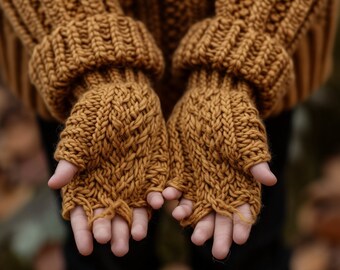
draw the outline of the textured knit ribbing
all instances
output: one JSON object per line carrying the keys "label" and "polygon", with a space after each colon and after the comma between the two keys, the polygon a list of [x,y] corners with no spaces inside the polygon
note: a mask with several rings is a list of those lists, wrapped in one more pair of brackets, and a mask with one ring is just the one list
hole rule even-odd
{"label": "textured knit ribbing", "polygon": [[[316,43],[315,46],[320,46],[320,43],[327,43],[325,36],[322,40],[317,40],[315,37],[309,40],[305,37],[305,32],[309,29],[310,23],[317,24],[320,22],[313,23],[313,14],[317,14],[326,1],[229,1],[218,1],[216,5],[220,5],[217,11],[218,17],[227,17],[234,22],[242,20],[248,25],[252,27],[259,24],[259,19],[253,18],[263,18],[263,14],[259,8],[259,4],[264,5],[271,3],[272,14],[266,18],[268,18],[266,25],[259,27],[260,30],[256,29],[260,34],[264,34],[272,39],[278,37],[277,40],[282,39],[279,37],[294,37],[294,42],[289,44],[285,42],[281,44],[286,50],[289,56],[295,52],[295,47],[299,46],[298,54],[295,60],[301,64],[298,67],[299,70],[307,71],[305,78],[313,77],[313,82],[307,82],[303,87],[291,88],[287,99],[293,99],[280,104],[285,106],[275,110],[276,113],[287,106],[294,105],[300,100],[310,94],[310,84],[317,86],[324,81],[324,77],[318,82],[319,73],[317,71],[324,67],[325,59],[330,59],[330,50],[331,46],[326,46],[322,45],[323,59],[321,63],[316,59],[310,66],[301,62],[314,56],[313,52],[314,48],[312,42]],[[40,37],[44,36],[44,30],[48,34],[56,30],[56,26],[52,24],[50,17],[55,21],[56,16],[45,15],[45,6],[40,4],[48,1],[39,1],[35,0],[27,1],[14,1],[0,0],[2,10],[15,28],[17,34],[26,46],[26,48],[31,54],[36,44],[41,41]],[[70,23],[70,19],[78,21],[91,14],[104,13],[103,10],[120,15],[121,11],[116,2],[117,1],[103,1],[104,4],[98,6],[98,1],[62,1],[69,4],[67,10],[71,10],[71,15],[64,20],[65,23]],[[181,4],[175,5],[169,0],[170,8],[174,8],[170,13],[180,16],[181,20],[177,20],[170,24],[171,27],[164,26],[164,29],[182,29],[180,24],[186,20],[185,16],[194,14],[195,18],[209,15],[203,12],[199,17],[195,10],[204,11],[199,5],[204,5],[204,2],[212,3],[215,1],[207,1],[191,0],[179,1],[186,3],[186,10],[179,12]],[[69,89],[72,94],[65,98],[65,102],[72,104],[83,93],[92,89],[82,82],[84,82],[83,75],[74,80]],[[329,32],[330,37],[334,31],[327,26],[332,22],[334,27],[334,14],[328,10],[327,15],[320,19],[321,23],[327,21],[324,28],[318,29],[320,31]],[[139,19],[150,21],[152,16],[145,13],[154,13],[161,14],[157,10],[157,6],[152,5],[155,1],[147,1],[151,8],[145,8],[140,12],[144,13]],[[164,81],[162,88],[168,91],[183,93],[184,87],[175,87],[169,84],[169,80],[174,81],[172,77],[167,77],[168,81]],[[251,90],[257,98],[257,105],[261,104],[259,101],[267,100],[260,96],[268,92],[251,84]],[[129,9],[136,8],[135,1],[137,0],[119,1],[124,4],[124,9],[129,11],[129,15],[136,14]],[[16,81],[18,78],[16,72],[20,69],[10,68],[8,79],[15,86],[17,85]],[[294,35],[293,22],[299,21],[301,18],[305,18],[300,31]],[[156,32],[157,42],[159,39],[159,30],[162,26],[156,25],[149,28],[151,30]],[[300,41],[302,37],[311,49],[306,53]],[[36,28],[28,30],[27,26],[30,20],[35,20],[39,23],[34,24]],[[80,5],[80,3],[88,6],[88,8],[79,8],[73,9],[74,6]],[[309,11],[306,17],[304,6],[310,5]],[[57,4],[57,10],[59,10],[61,1],[49,1]],[[160,23],[165,24],[169,21],[160,21],[158,18],[156,24]],[[169,99],[165,98],[166,105],[171,107]],[[99,75],[104,76],[100,70],[93,65],[93,69],[100,71]],[[28,91],[25,96],[32,97],[32,92]],[[186,68],[190,71],[196,67],[194,65]],[[334,3],[339,2],[336,0],[329,0],[328,3]],[[146,1],[139,1],[138,7]],[[172,36],[172,40],[178,40],[178,37]],[[89,72],[85,71],[90,77],[93,76]],[[10,58],[7,63],[14,62]],[[302,76],[297,73],[300,81]],[[280,25],[285,25],[285,27],[279,28]],[[16,59],[16,64],[21,62]],[[219,74],[223,74],[224,68],[222,64],[223,71]],[[19,70],[25,71],[25,67]],[[162,35],[168,34],[163,31]],[[334,5],[328,4],[331,8]],[[299,2],[304,5],[299,6]],[[175,44],[171,42],[171,47]],[[165,47],[169,44],[163,44]],[[96,71],[94,76],[98,75]],[[6,55],[6,47],[4,51]],[[2,65],[0,69],[4,69]],[[200,77],[196,75],[192,77]],[[333,43],[330,40],[329,44]],[[185,155],[189,154],[186,151]],[[172,171],[173,174],[177,171]],[[79,81],[81,83],[78,87]],[[38,36],[35,38],[31,37]],[[164,1],[159,2],[164,3]]]}
{"label": "textured knit ribbing", "polygon": [[41,89],[41,93],[49,107],[57,119],[64,120],[67,116],[71,107],[69,103],[73,101],[72,93],[69,89],[70,82],[74,82],[84,72],[105,66],[110,66],[123,67],[141,70],[148,74],[156,75],[160,75],[162,71],[162,57],[151,37],[147,32],[143,25],[125,17],[119,17],[110,14],[106,16],[100,15],[91,17],[80,22],[73,22],[55,31],[36,47],[30,62],[30,71],[32,80],[38,89]]}
{"label": "textured knit ribbing", "polygon": [[182,42],[174,57],[174,67],[178,72],[187,69],[197,69],[202,67],[225,71],[234,76],[241,77],[256,87],[257,106],[262,116],[268,117],[286,92],[288,87],[293,86],[294,72],[291,56],[299,41],[310,25],[311,21],[315,16],[325,5],[328,1],[289,1],[285,2],[267,1],[244,1],[233,3],[228,1],[218,0],[216,4],[216,17],[199,23],[193,26]]}
{"label": "textured knit ribbing", "polygon": [[270,160],[265,131],[258,110],[264,118],[270,115],[294,81],[294,69],[291,55],[298,41],[306,31],[314,14],[325,5],[325,1],[242,1],[216,0],[216,16],[200,22],[192,27],[182,41],[174,57],[173,65],[176,72],[189,74],[189,83],[185,95],[176,107],[168,123],[170,142],[170,155],[171,161],[169,185],[182,191],[184,197],[194,201],[194,212],[181,223],[185,225],[193,225],[204,216],[213,211],[229,217],[238,212],[236,207],[249,203],[253,219],[248,222],[254,222],[261,207],[260,192],[260,185],[253,180],[249,170],[253,165]]}
{"label": "textured knit ribbing", "polygon": [[[313,9],[318,16],[318,20],[312,20],[313,15],[307,18],[312,22],[312,26],[308,31],[307,36],[302,30],[301,41],[299,37],[294,44],[300,48],[291,50],[294,54],[296,86],[289,88],[285,96],[272,113],[276,114],[283,110],[290,108],[310,95],[312,91],[318,89],[321,84],[327,79],[330,72],[333,43],[336,26],[336,17],[338,0],[327,0],[327,7],[321,12],[326,14],[321,17],[317,9]],[[0,53],[6,55],[5,59],[0,59],[0,73],[2,73],[3,83],[7,85],[22,101],[41,115],[46,115],[46,106],[36,92],[35,88],[28,85],[29,80],[27,77],[27,61],[21,62],[18,58],[26,53],[27,48],[23,52],[23,46],[10,43],[7,32],[5,35],[0,35]],[[168,47],[166,42],[160,42],[161,37],[166,37],[167,33],[162,29],[169,29],[168,21],[163,15],[163,10],[168,9],[168,6],[163,6],[165,2],[156,0],[147,1],[147,8],[142,8],[146,2],[141,0],[119,0],[128,16],[132,16],[144,22],[156,40],[158,45],[161,46],[164,52],[168,51]],[[172,6],[172,12],[176,17],[180,16],[180,20],[177,20],[170,24],[170,29],[182,29],[183,22],[188,20],[192,23],[199,19],[211,16],[210,8],[214,6],[214,1],[183,0],[186,4],[186,11],[180,12],[178,6]],[[166,76],[162,83],[157,85],[158,93],[164,103],[164,107],[172,108],[175,100],[180,96],[184,88],[180,83],[173,84],[176,80],[170,76]],[[5,10],[0,6],[0,13],[6,17],[0,24],[0,32],[10,24],[9,20],[17,26],[23,27],[23,23],[13,20],[12,15],[18,16],[16,12]],[[313,60],[308,66],[298,61],[308,61],[315,56],[314,53],[315,49],[322,51],[322,58]],[[283,6],[289,6],[291,1],[276,1],[276,5],[275,9],[282,10]],[[16,62],[17,69],[8,70],[6,62]],[[21,75],[23,87],[17,84],[18,78],[18,70],[21,70]],[[300,74],[305,74],[308,78],[313,78],[313,82],[303,83],[307,81]],[[268,32],[275,31],[276,28],[267,24]],[[16,34],[23,40],[23,38],[17,30],[14,34],[11,26],[11,35]],[[271,20],[274,21],[281,17],[274,14]],[[7,52],[12,48],[16,48],[11,52],[17,52],[17,55],[12,53]],[[113,1],[105,1],[106,5],[112,5]],[[180,35],[174,39],[178,40],[182,34],[179,30],[178,35]],[[241,1],[241,3],[247,4],[248,1]],[[166,55],[167,60],[172,55]],[[317,1],[320,5],[324,1]],[[187,15],[191,19],[185,18]],[[45,20],[45,25],[49,22]],[[236,11],[233,14],[237,15]]]}
{"label": "textured knit ribbing", "polygon": [[[9,16],[13,26],[30,53],[29,71],[31,79],[41,94],[54,117],[60,121],[66,121],[55,155],[56,160],[66,160],[77,166],[79,171],[72,181],[63,188],[63,216],[68,219],[70,211],[77,206],[83,206],[90,224],[99,217],[111,218],[116,215],[120,215],[131,225],[133,207],[147,207],[146,197],[150,191],[163,191],[168,172],[167,133],[158,98],[150,86],[149,78],[160,76],[164,66],[162,56],[153,39],[143,24],[125,16],[117,0],[106,1],[96,0],[65,1],[37,0],[2,0],[1,5]],[[102,214],[95,216],[93,211],[98,208],[106,209]]]}
{"label": "textured knit ribbing", "polygon": [[283,96],[287,81],[292,82],[289,76],[293,77],[292,61],[283,47],[274,40],[261,33],[259,33],[248,27],[244,21],[232,21],[226,18],[220,17],[213,19],[208,19],[192,28],[189,33],[183,40],[179,49],[175,54],[174,65],[176,69],[198,69],[201,67],[223,71],[224,70],[236,77],[241,77],[249,81],[262,90],[261,106],[263,114],[268,116],[273,105]]}
{"label": "textured knit ribbing", "polygon": [[[122,216],[131,226],[132,216],[132,207],[147,207],[146,194],[152,191],[163,191],[168,172],[167,134],[158,98],[151,88],[148,80],[143,73],[130,70],[123,71],[114,69],[106,71],[105,75],[92,73],[85,77],[84,84],[95,86],[94,90],[86,92],[75,105],[70,116],[67,121],[65,130],[61,134],[61,139],[55,154],[57,160],[66,160],[78,166],[80,170],[72,182],[63,188],[63,216],[68,219],[70,211],[77,205],[83,206],[91,224],[96,218],[104,216],[110,218],[117,214]],[[94,216],[93,210],[100,207],[107,209],[100,215]]]}
{"label": "textured knit ribbing", "polygon": [[29,65],[31,80],[40,92],[53,116],[63,122],[68,115],[76,98],[70,86],[79,77],[85,72],[108,65],[137,69],[156,76],[161,74],[163,66],[162,56],[151,36],[142,24],[122,15],[119,4],[114,1],[107,2],[98,0],[94,1],[67,2],[61,1],[28,1],[23,4],[16,0],[11,1],[3,0],[2,5],[5,10],[12,15],[12,24],[22,38],[23,42],[32,54]]}
{"label": "textured knit ribbing", "polygon": [[30,81],[27,70],[29,59],[27,52],[22,44],[20,40],[14,32],[12,27],[5,18],[3,13],[0,9],[0,78],[1,84],[12,92],[22,103],[25,107],[37,113],[43,118],[47,120],[54,119],[51,115],[44,104],[43,100]]}

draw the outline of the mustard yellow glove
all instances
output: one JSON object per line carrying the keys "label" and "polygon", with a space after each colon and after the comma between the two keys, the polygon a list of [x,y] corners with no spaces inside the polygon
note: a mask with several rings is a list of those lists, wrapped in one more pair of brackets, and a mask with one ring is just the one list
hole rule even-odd
{"label": "mustard yellow glove", "polygon": [[249,203],[254,222],[261,207],[261,193],[260,184],[253,180],[249,170],[253,165],[270,160],[264,126],[260,120],[258,112],[251,99],[249,86],[244,82],[236,80],[232,80],[229,76],[220,74],[216,72],[210,73],[205,70],[194,72],[191,76],[187,91],[176,107],[168,123],[168,128],[170,140],[170,180],[167,184],[183,192],[183,197],[194,202],[194,210],[190,217],[182,221],[182,225],[194,225],[203,217],[213,211],[231,217],[238,206]]}
{"label": "mustard yellow glove", "polygon": [[[63,201],[63,217],[69,219],[70,212],[75,206],[79,205],[83,207],[90,223],[100,217],[112,218],[117,214],[121,216],[131,225],[132,215],[132,208],[145,207],[151,210],[146,201],[147,194],[152,191],[162,191],[166,182],[168,171],[168,142],[165,124],[162,115],[159,100],[144,74],[130,70],[121,70],[111,69],[104,73],[87,75],[86,82],[94,89],[83,94],[74,107],[63,131],[55,155],[56,160],[66,160],[77,166],[79,170],[73,180],[62,189]],[[99,215],[95,216],[93,211],[98,208],[105,208],[104,212]]]}

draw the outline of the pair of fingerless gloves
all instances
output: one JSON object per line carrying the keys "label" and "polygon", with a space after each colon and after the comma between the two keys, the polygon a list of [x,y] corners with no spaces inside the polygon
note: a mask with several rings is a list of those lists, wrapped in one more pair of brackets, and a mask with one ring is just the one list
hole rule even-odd
{"label": "pair of fingerless gloves", "polygon": [[124,15],[117,1],[55,1],[47,0],[35,1],[1,0],[2,7],[6,12],[16,31],[31,54],[29,69],[31,80],[40,92],[54,117],[65,124],[55,154],[56,160],[66,160],[80,168],[73,180],[62,189],[63,201],[63,216],[68,219],[70,211],[77,206],[83,206],[90,224],[98,217],[93,212],[98,208],[106,209],[99,217],[121,216],[131,225],[133,208],[140,207],[150,208],[145,200],[150,191],[161,191],[169,185],[183,192],[183,197],[193,201],[193,213],[182,221],[183,226],[194,225],[203,217],[213,211],[229,217],[243,204],[249,204],[254,222],[261,208],[261,188],[249,171],[253,165],[271,160],[262,119],[269,116],[294,80],[292,54],[300,38],[306,30],[317,10],[326,1],[270,1],[238,1],[216,0],[216,15],[192,26],[180,44],[173,58],[174,75],[186,76],[188,82],[186,90],[166,124],[162,114],[159,100],[152,87],[152,80],[161,76],[163,68],[162,54],[143,24]]}

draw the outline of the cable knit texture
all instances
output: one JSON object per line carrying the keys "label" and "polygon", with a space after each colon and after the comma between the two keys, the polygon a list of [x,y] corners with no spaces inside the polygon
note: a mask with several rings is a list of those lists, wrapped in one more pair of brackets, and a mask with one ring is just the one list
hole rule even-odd
{"label": "cable knit texture", "polygon": [[69,85],[87,70],[91,70],[104,66],[110,66],[123,67],[140,70],[158,76],[162,73],[162,57],[151,37],[141,23],[137,23],[128,18],[111,14],[104,15],[100,14],[80,21],[72,21],[66,25],[59,28],[46,38],[34,50],[30,63],[30,72],[32,81],[41,92],[48,106],[56,118],[62,121],[67,117],[75,97],[73,91],[70,91]]}
{"label": "cable knit texture", "polygon": [[260,185],[254,181],[249,169],[256,164],[270,160],[265,131],[259,116],[265,117],[269,115],[292,83],[294,78],[294,70],[291,55],[295,43],[310,22],[309,16],[317,6],[316,1],[236,1],[216,0],[216,16],[195,24],[183,39],[174,56],[173,65],[176,74],[189,74],[189,82],[186,93],[175,108],[168,124],[170,143],[171,173],[169,185],[182,191],[184,197],[194,201],[194,211],[188,218],[182,221],[182,225],[194,225],[203,217],[213,211],[229,217],[238,212],[237,207],[247,203],[250,207],[252,215],[251,223],[255,222],[257,216],[261,208],[261,194]]}
{"label": "cable knit texture", "polygon": [[37,1],[9,1],[3,0],[3,6],[12,16],[14,28],[21,34],[23,42],[32,54],[29,65],[30,79],[40,92],[53,116],[61,122],[65,121],[73,105],[81,93],[87,91],[88,89],[75,93],[72,86],[77,84],[77,79],[88,71],[105,66],[114,66],[141,70],[150,75],[160,76],[163,69],[163,62],[161,54],[154,41],[143,24],[123,15],[119,5],[116,1],[104,2],[100,0],[90,1],[53,1],[49,0]]}
{"label": "cable knit texture", "polygon": [[[12,24],[31,54],[29,66],[31,80],[40,92],[53,116],[62,122],[67,120],[55,154],[55,159],[69,161],[78,167],[79,171],[70,184],[63,187],[63,216],[68,219],[70,211],[77,205],[84,208],[90,224],[99,217],[113,218],[118,213],[131,225],[133,207],[147,207],[146,198],[150,191],[162,191],[166,181],[168,172],[168,156],[166,127],[162,115],[159,100],[150,85],[149,78],[160,76],[163,70],[163,58],[153,39],[142,23],[136,21],[124,15],[118,1],[83,0],[79,1],[49,0],[34,0],[14,1],[2,0],[2,6],[11,16]],[[104,213],[95,216],[93,211],[98,208],[105,208]]]}
{"label": "cable knit texture", "polygon": [[175,109],[169,121],[168,126],[170,137],[171,180],[168,184],[184,192],[184,197],[195,202],[194,211],[190,217],[182,222],[183,226],[196,224],[202,218],[213,210],[230,218],[233,213],[237,212],[237,207],[245,203],[249,203],[251,207],[251,212],[254,218],[259,212],[261,207],[260,194],[260,185],[251,178],[249,168],[255,164],[270,159],[266,141],[265,130],[250,96],[250,89],[246,82],[215,72],[208,72],[204,71],[193,72],[186,93]]}
{"label": "cable knit texture", "polygon": [[[132,216],[132,208],[139,207],[147,207],[146,194],[152,191],[162,191],[168,176],[168,142],[164,119],[163,119],[158,98],[151,88],[147,78],[142,73],[129,70],[107,70],[105,74],[92,73],[85,76],[85,84],[91,85],[95,89],[85,93],[75,105],[63,131],[55,155],[57,160],[66,160],[78,166],[80,170],[72,182],[63,188],[63,216],[68,220],[70,211],[77,205],[83,206],[91,224],[94,219],[101,217],[107,217],[111,218],[116,214],[120,214],[131,226]],[[107,209],[100,215],[94,216],[93,209],[102,208]]]}
{"label": "cable knit texture", "polygon": [[[0,0],[1,8],[30,56],[29,67],[30,77],[53,116],[63,123],[67,119],[55,156],[58,160],[65,159],[81,168],[73,181],[63,189],[64,206],[63,215],[68,219],[70,210],[77,205],[83,206],[90,222],[97,218],[92,212],[99,207],[107,209],[102,216],[122,215],[131,225],[131,208],[146,206],[145,198],[148,192],[162,190],[167,177],[169,158],[171,163],[169,185],[183,191],[183,196],[194,201],[194,213],[181,224],[192,225],[213,210],[228,217],[237,212],[237,207],[245,203],[249,203],[254,222],[261,208],[260,185],[253,180],[249,170],[253,165],[270,160],[265,131],[261,119],[276,112],[295,81],[296,68],[293,64],[293,55],[301,40],[316,22],[316,16],[321,21],[327,20],[326,12],[335,0],[292,0],[288,1],[258,0],[196,0],[176,1],[104,0]],[[150,79],[161,76],[163,69],[163,58],[152,37],[141,22],[134,20],[133,15],[145,22],[166,54],[167,63],[172,57],[174,73],[182,77],[175,81],[166,68],[166,89],[180,96],[183,90],[178,82],[189,81],[185,94],[176,106],[168,123],[171,158],[167,153],[168,141],[158,99],[151,87]],[[330,46],[326,46],[324,54],[328,56]],[[215,15],[210,12],[215,2]],[[178,42],[187,31],[179,46]],[[123,3],[124,12],[119,3]]]}
{"label": "cable knit texture", "polygon": [[176,74],[186,70],[205,68],[225,71],[233,76],[241,78],[249,82],[254,90],[258,109],[263,117],[268,117],[277,104],[294,82],[294,72],[291,55],[295,48],[298,40],[307,29],[317,10],[325,6],[326,1],[298,1],[273,1],[269,0],[261,1],[229,1],[217,0],[216,5],[216,16],[205,20],[194,25],[183,39],[175,54],[173,62]]}

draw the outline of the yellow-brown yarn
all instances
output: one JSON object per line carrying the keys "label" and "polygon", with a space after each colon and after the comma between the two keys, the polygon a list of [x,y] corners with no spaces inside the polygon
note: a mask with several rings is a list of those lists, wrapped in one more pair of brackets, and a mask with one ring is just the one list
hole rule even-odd
{"label": "yellow-brown yarn", "polygon": [[119,3],[115,1],[104,1],[99,0],[89,1],[53,1],[49,0],[35,1],[1,0],[2,7],[8,14],[14,28],[31,55],[29,66],[31,81],[39,91],[52,115],[60,121],[65,121],[74,103],[78,98],[80,93],[74,91],[72,85],[77,85],[79,79],[85,72],[107,66],[115,66],[142,70],[149,75],[160,76],[163,69],[163,60],[160,52],[151,36],[143,24],[123,15]]}
{"label": "yellow-brown yarn", "polygon": [[[249,202],[254,221],[261,207],[260,185],[253,181],[248,169],[253,165],[270,159],[265,132],[260,117],[267,117],[295,103],[310,94],[311,85],[295,88],[294,74],[301,74],[306,68],[304,62],[294,66],[293,62],[311,57],[312,51],[302,57],[293,57],[303,55],[303,43],[311,44],[306,34],[316,22],[325,22],[336,0],[297,0],[283,1],[189,0],[179,1],[105,0],[0,0],[1,9],[30,55],[29,68],[31,79],[53,116],[62,122],[68,119],[55,155],[57,159],[66,159],[81,168],[74,181],[63,189],[64,206],[63,215],[67,218],[71,209],[77,205],[83,206],[90,222],[99,217],[92,214],[95,208],[103,207],[107,209],[101,216],[121,215],[131,224],[131,207],[146,206],[146,194],[152,190],[162,191],[168,171],[167,136],[157,97],[151,88],[149,78],[160,76],[163,71],[163,58],[147,28],[153,35],[165,54],[168,66],[160,92],[168,111],[185,89],[182,84],[187,78],[176,80],[169,72],[172,57],[175,73],[188,75],[189,82],[186,93],[177,105],[168,123],[170,137],[171,167],[169,184],[182,190],[185,197],[194,201],[194,212],[182,225],[193,225],[212,210],[230,217],[239,205]],[[332,45],[324,39],[315,46],[323,57],[313,63],[310,74],[314,74],[328,62]],[[16,70],[26,71],[15,58],[17,68],[12,68],[8,77],[15,86]],[[326,76],[318,75],[313,87],[319,86]],[[31,96],[32,87],[25,87],[23,97]],[[330,33],[323,37],[333,36],[326,23],[316,31],[327,29]],[[0,64],[7,48],[1,44]],[[172,53],[189,27],[173,58]],[[211,17],[211,6],[216,2],[215,16]],[[0,42],[5,38],[0,25]],[[300,82],[311,75],[299,76]],[[144,21],[145,26],[135,18]],[[192,27],[194,21],[201,21]]]}
{"label": "yellow-brown yarn", "polygon": [[[285,92],[283,97],[278,99],[278,104],[271,110],[273,115],[290,108],[305,99],[327,79],[330,73],[333,43],[336,26],[337,0],[287,0],[273,1],[269,0],[259,1],[246,0],[242,1],[226,0],[213,1],[207,0],[168,0],[164,1],[156,0],[145,1],[141,0],[119,0],[124,10],[125,14],[143,22],[154,37],[165,55],[165,59],[171,59],[173,50],[183,35],[193,23],[212,16],[215,2],[218,7],[216,11],[219,17],[228,18],[232,21],[242,20],[256,31],[264,32],[270,36],[282,41],[284,36],[293,37],[294,43],[284,45],[289,55],[293,55],[296,79],[296,83]],[[71,14],[64,20],[67,24],[70,18],[76,20],[87,17],[91,14],[103,13],[123,14],[117,0],[97,1],[64,1],[68,8],[62,8],[62,1],[28,0],[23,1],[13,0],[0,0],[0,16],[2,20],[0,24],[0,74],[3,83],[21,99],[28,107],[33,108],[41,115],[48,116],[45,106],[35,88],[29,85],[27,60],[19,61],[28,51],[30,55],[39,39],[49,33],[57,27],[51,22],[58,16],[45,12],[46,2],[56,3],[52,10],[56,14],[67,12]],[[178,81],[172,77],[167,69],[162,84],[156,85],[157,91],[161,98],[164,108],[168,111],[173,107],[175,99],[182,95],[184,87],[183,82],[172,83]],[[25,48],[17,41],[13,42],[13,34],[20,38]],[[259,30],[254,28],[259,27],[261,20],[266,23]],[[263,13],[263,9],[269,10],[270,14]],[[306,77],[314,79],[308,81]],[[299,32],[294,32],[299,28]]]}
{"label": "yellow-brown yarn", "polygon": [[[55,159],[69,161],[78,167],[79,171],[72,181],[62,189],[63,199],[63,216],[68,219],[70,211],[78,205],[84,208],[90,224],[99,217],[110,217],[119,214],[131,225],[133,207],[147,207],[146,198],[149,192],[163,190],[168,174],[168,142],[165,122],[163,118],[158,97],[151,88],[149,77],[159,77],[163,70],[163,58],[153,39],[143,24],[124,15],[118,1],[83,0],[79,1],[23,0],[4,0],[0,3],[9,16],[13,26],[30,53],[29,69],[31,80],[40,93],[53,116],[61,122],[67,120],[55,153]],[[93,211],[98,208],[106,208],[103,213],[95,216]]]}
{"label": "yellow-brown yarn", "polygon": [[174,56],[173,67],[177,74],[189,74],[189,82],[186,92],[176,107],[167,124],[170,138],[170,180],[168,184],[182,191],[184,197],[194,201],[194,211],[189,217],[182,221],[182,225],[194,225],[203,217],[213,211],[229,217],[238,212],[237,207],[247,203],[251,206],[252,219],[254,223],[261,208],[261,193],[260,184],[254,181],[249,170],[253,165],[271,160],[267,144],[265,130],[260,118],[269,116],[294,82],[294,70],[292,56],[295,45],[308,28],[314,15],[328,1],[270,1],[238,1],[216,0],[216,16],[194,24],[182,40]]}
{"label": "yellow-brown yarn", "polygon": [[[77,205],[83,206],[91,224],[94,219],[105,216],[110,218],[119,213],[131,226],[132,216],[132,208],[139,207],[147,207],[146,196],[151,191],[162,191],[168,176],[168,155],[167,136],[164,120],[162,116],[158,97],[151,88],[148,80],[143,73],[130,70],[121,70],[111,69],[106,71],[105,76],[101,73],[86,74],[86,83],[92,86],[93,90],[86,92],[75,105],[63,131],[55,155],[56,160],[66,160],[77,165],[80,169],[73,181],[62,189],[63,199],[63,216],[68,220],[70,211]],[[94,216],[93,211],[97,208],[106,208],[101,215]]]}
{"label": "yellow-brown yarn", "polygon": [[204,216],[214,210],[219,213],[229,217],[237,211],[237,207],[246,203],[250,204],[254,221],[261,208],[261,192],[260,185],[253,180],[248,169],[253,165],[270,159],[264,128],[257,111],[250,96],[251,90],[246,82],[215,72],[202,71],[194,71],[191,76],[187,91],[175,109],[167,124],[170,137],[170,179],[172,179],[168,184],[184,192],[184,197],[194,201],[194,211],[188,219],[182,221],[182,225],[194,225]]}
{"label": "yellow-brown yarn", "polygon": [[241,1],[234,3],[224,0],[216,0],[216,16],[205,20],[194,25],[183,39],[174,56],[173,65],[177,73],[185,70],[200,69],[201,67],[225,71],[233,76],[244,79],[252,84],[257,103],[257,107],[264,118],[269,116],[294,82],[294,70],[292,56],[296,45],[308,28],[318,12],[326,7],[327,0],[315,1],[311,0],[307,1],[273,1],[269,0],[261,1]]}

